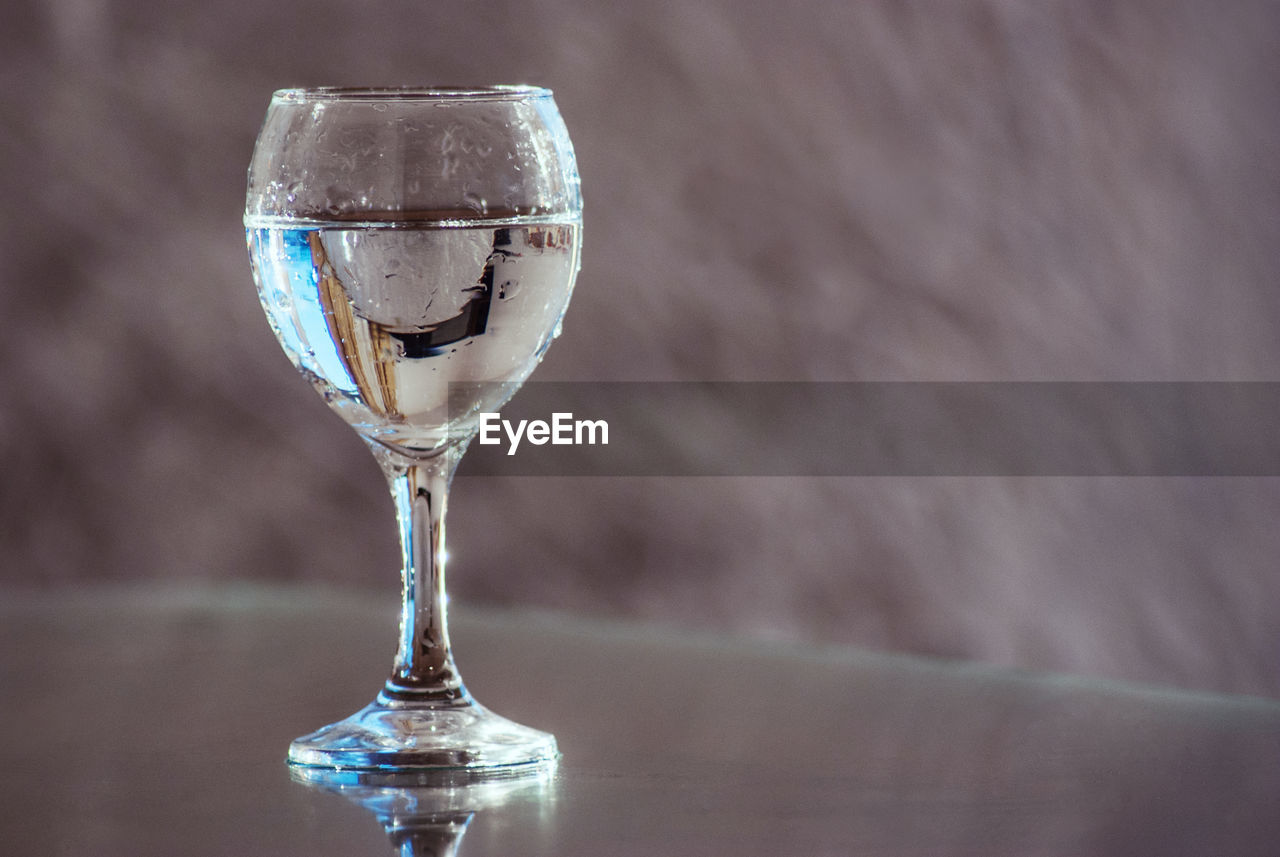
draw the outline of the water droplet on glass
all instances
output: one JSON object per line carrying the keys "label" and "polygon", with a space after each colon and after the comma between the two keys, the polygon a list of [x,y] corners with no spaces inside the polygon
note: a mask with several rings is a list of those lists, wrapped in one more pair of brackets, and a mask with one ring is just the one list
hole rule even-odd
{"label": "water droplet on glass", "polygon": [[462,197],[462,201],[465,206],[481,214],[487,213],[487,202],[482,196],[471,191],[465,191]]}

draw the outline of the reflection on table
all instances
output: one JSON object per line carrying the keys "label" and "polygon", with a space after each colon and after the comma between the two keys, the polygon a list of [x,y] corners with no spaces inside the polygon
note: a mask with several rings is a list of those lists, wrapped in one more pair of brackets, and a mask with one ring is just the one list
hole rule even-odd
{"label": "reflection on table", "polygon": [[450,771],[398,773],[340,771],[303,767],[291,768],[293,781],[308,787],[337,794],[371,812],[381,824],[397,853],[403,857],[450,857],[457,854],[463,835],[478,811],[494,809],[515,798],[536,802],[544,798],[555,771],[555,765],[527,766],[503,776],[480,776]]}

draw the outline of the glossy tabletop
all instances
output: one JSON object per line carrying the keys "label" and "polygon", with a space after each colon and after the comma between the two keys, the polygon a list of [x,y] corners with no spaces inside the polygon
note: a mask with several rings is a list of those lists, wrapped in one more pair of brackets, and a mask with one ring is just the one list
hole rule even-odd
{"label": "glossy tabletop", "polygon": [[505,716],[556,733],[564,758],[551,776],[483,785],[426,783],[308,784],[294,778],[282,760],[290,739],[363,706],[381,685],[394,642],[396,597],[319,590],[241,586],[198,591],[128,587],[0,596],[0,854],[172,855],[757,855],[1280,855],[1280,703],[831,648],[807,649],[550,615],[453,608],[454,646],[464,678],[478,699]]}

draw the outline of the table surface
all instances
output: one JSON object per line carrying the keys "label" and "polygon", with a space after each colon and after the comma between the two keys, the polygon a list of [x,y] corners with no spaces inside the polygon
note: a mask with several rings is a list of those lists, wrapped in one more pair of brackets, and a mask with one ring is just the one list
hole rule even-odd
{"label": "table surface", "polygon": [[328,855],[332,854],[591,855],[1257,855],[1280,855],[1280,703],[834,648],[810,649],[544,614],[453,608],[453,644],[464,678],[478,699],[504,715],[557,734],[564,757],[551,777],[483,786],[321,787],[295,782],[282,758],[290,739],[362,707],[382,684],[394,645],[396,604],[376,594],[249,586],[191,590],[128,587],[0,595],[0,854]]}

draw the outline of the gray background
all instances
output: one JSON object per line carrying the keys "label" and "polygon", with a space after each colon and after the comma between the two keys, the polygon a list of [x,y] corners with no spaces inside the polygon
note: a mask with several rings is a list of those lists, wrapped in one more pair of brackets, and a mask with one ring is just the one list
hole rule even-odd
{"label": "gray background", "polygon": [[[1280,380],[1280,111],[1280,5],[1268,2],[671,2],[398,2],[9,0],[0,14],[0,260],[0,582],[49,587],[87,581],[268,579],[396,589],[391,503],[367,450],[293,372],[272,338],[253,294],[239,219],[249,153],[271,89],[288,85],[531,82],[552,86],[577,146],[587,205],[584,266],[564,332],[536,377],[545,380]],[[1213,689],[1280,695],[1280,484],[1265,478],[475,478],[457,481],[450,515],[451,589],[460,601],[528,605],[824,643],[834,642]]]}

